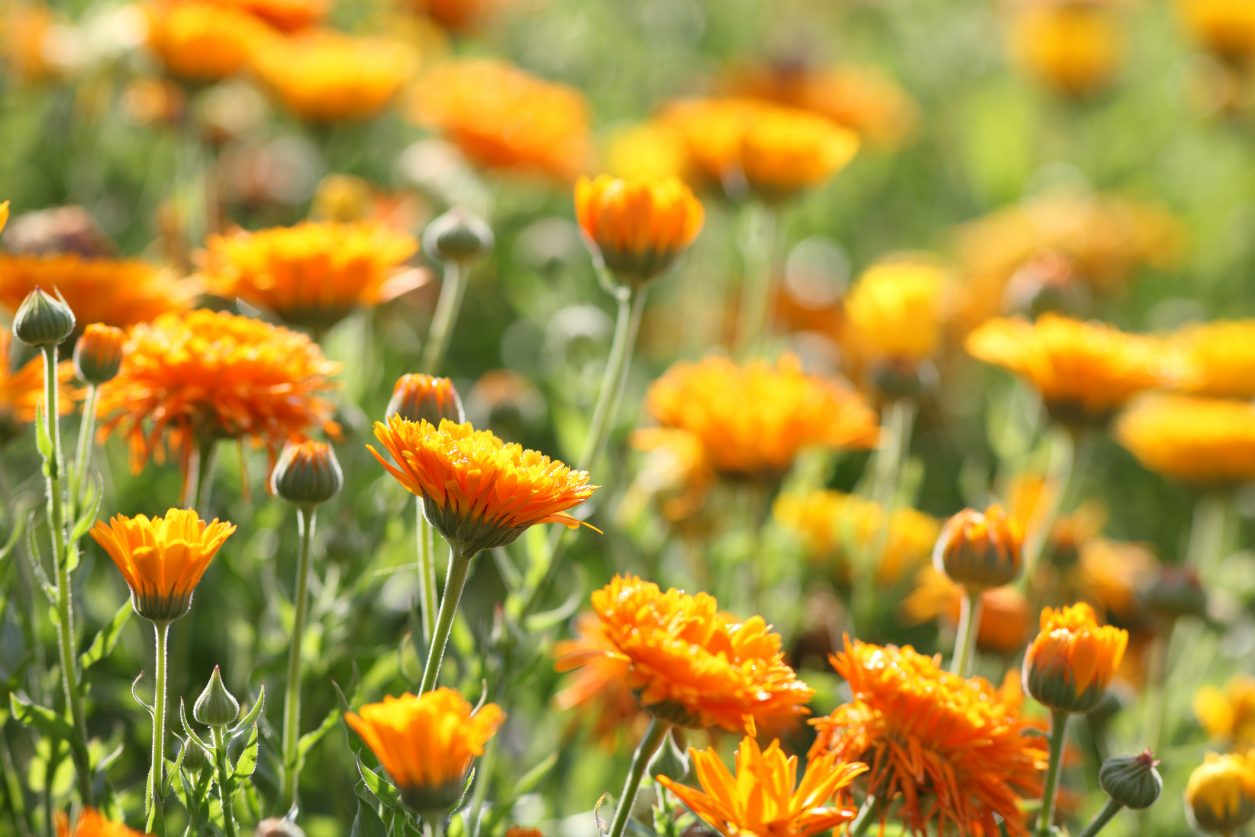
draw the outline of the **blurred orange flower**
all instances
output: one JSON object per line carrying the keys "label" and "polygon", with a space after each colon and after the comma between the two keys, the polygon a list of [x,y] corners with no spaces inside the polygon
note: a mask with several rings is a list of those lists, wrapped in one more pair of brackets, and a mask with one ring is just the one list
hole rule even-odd
{"label": "blurred orange flower", "polygon": [[1116,4],[1108,0],[1027,0],[1013,15],[1008,34],[1008,45],[1013,55],[1029,74],[1056,92],[1075,97],[1084,96],[1108,84],[1117,70],[1123,51],[1124,33]]}
{"label": "blurred orange flower", "polygon": [[1175,388],[1194,394],[1224,398],[1247,399],[1255,398],[1255,319],[1223,320],[1187,326],[1169,337],[1169,347],[1179,358],[1180,368],[1177,379],[1172,382]]}
{"label": "blurred orange flower", "polygon": [[[35,420],[37,406],[43,403],[45,386],[43,360],[37,355],[17,369],[13,369],[13,337],[9,328],[0,329],[0,447],[20,434],[23,428]],[[65,415],[74,411],[76,402],[82,398],[82,391],[72,386],[74,379],[74,370],[72,362],[64,361],[58,364],[57,374],[60,391],[58,405],[60,414]]]}
{"label": "blurred orange flower", "polygon": [[1197,692],[1194,698],[1194,713],[1210,738],[1235,751],[1243,751],[1255,748],[1255,677],[1241,675],[1233,678],[1221,689],[1210,686],[1204,687]]}
{"label": "blurred orange flower", "polygon": [[1217,57],[1223,60],[1244,63],[1255,59],[1255,6],[1246,0],[1177,0],[1176,4],[1179,16],[1191,38]]}
{"label": "blurred orange flower", "polygon": [[944,321],[944,302],[948,279],[947,273],[935,260],[915,255],[901,255],[879,261],[865,270],[853,285],[844,300],[846,320],[845,346],[854,357],[865,363],[902,361],[915,364],[934,356],[940,348]]}
{"label": "blurred orange flower", "polygon": [[[1014,656],[1025,648],[1032,622],[1032,616],[1028,602],[1023,593],[1014,586],[1005,586],[982,591],[980,618],[977,637],[978,648],[1006,656]],[[914,624],[940,618],[953,625],[958,623],[964,594],[963,588],[932,567],[925,567],[918,575],[915,589],[902,602],[902,613],[909,623]]]}
{"label": "blurred orange flower", "polygon": [[796,109],[771,107],[762,109],[749,123],[743,135],[739,158],[740,172],[751,191],[768,201],[785,200],[806,189],[819,186],[845,167],[853,158],[859,146],[858,135],[814,114]]}
{"label": "blurred orange flower", "polygon": [[1053,709],[1082,713],[1092,710],[1102,699],[1124,656],[1130,638],[1126,631],[1109,626],[1099,626],[1093,608],[1084,602],[1059,609],[1045,608],[1040,616],[1040,632],[1028,648],[1023,662],[1023,678],[1026,691],[1043,704]]}
{"label": "blurred orange flower", "polygon": [[12,79],[21,84],[33,84],[58,76],[59,70],[51,54],[52,37],[59,22],[44,2],[14,2],[6,5],[0,19],[0,56]]}
{"label": "blurred orange flower", "polygon": [[667,269],[696,239],[704,219],[703,207],[679,178],[622,179],[600,174],[596,179],[581,177],[577,182],[575,192],[576,217],[586,237],[608,270],[622,281],[640,285]]}
{"label": "blurred orange flower", "polygon": [[1250,402],[1214,399],[1183,395],[1156,394],[1138,400],[1119,418],[1115,432],[1117,440],[1146,468],[1166,477],[1197,485],[1217,487],[1240,485],[1255,479],[1255,407]]}
{"label": "blurred orange flower", "polygon": [[205,82],[221,80],[244,70],[253,51],[273,38],[274,34],[266,24],[247,12],[232,5],[205,0],[151,0],[144,7],[148,21],[148,46],[170,74],[186,81]]}
{"label": "blurred orange flower", "polygon": [[122,823],[109,820],[97,810],[85,807],[79,814],[72,828],[68,817],[59,814],[57,818],[57,837],[147,837],[144,833],[130,829]]}
{"label": "blurred orange flower", "polygon": [[612,749],[623,736],[636,741],[644,729],[647,718],[627,683],[629,664],[625,658],[617,655],[601,621],[596,613],[583,613],[576,619],[574,639],[559,641],[554,648],[554,659],[580,658],[586,661],[568,679],[566,684],[554,699],[555,705],[562,711],[578,710],[591,720],[594,737]]}
{"label": "blurred orange flower", "polygon": [[326,17],[332,4],[332,0],[209,0],[218,4],[242,10],[284,32],[292,32],[314,25]]}
{"label": "blurred orange flower", "polygon": [[465,32],[474,28],[492,15],[510,4],[511,0],[408,0],[409,5],[417,12],[426,16],[445,29],[455,32]]}

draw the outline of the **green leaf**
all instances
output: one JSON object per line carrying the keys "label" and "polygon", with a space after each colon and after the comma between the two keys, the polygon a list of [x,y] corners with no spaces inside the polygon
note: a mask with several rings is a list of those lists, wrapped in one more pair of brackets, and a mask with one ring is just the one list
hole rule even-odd
{"label": "green leaf", "polygon": [[263,685],[259,692],[258,699],[246,715],[228,733],[228,739],[233,740],[254,726],[263,709],[265,700],[265,688]]}
{"label": "green leaf", "polygon": [[302,758],[332,729],[337,725],[341,717],[340,709],[332,709],[325,717],[320,725],[313,730],[300,737],[298,744],[298,754]]}
{"label": "green leaf", "polygon": [[212,763],[214,759],[214,750],[209,744],[199,737],[189,724],[186,713],[185,701],[180,698],[179,713],[179,719],[185,733],[191,741],[200,746],[205,755]]}
{"label": "green leaf", "polygon": [[356,813],[351,828],[350,837],[387,837],[387,831],[386,826],[372,807],[365,805],[359,800]]}
{"label": "green leaf", "polygon": [[15,517],[15,522],[14,527],[10,534],[8,539],[0,549],[0,562],[4,561],[13,552],[25,529],[26,523],[26,518],[19,513]]}
{"label": "green leaf", "polygon": [[251,777],[257,768],[259,748],[259,739],[257,726],[253,725],[245,746],[236,761],[232,775],[237,778],[246,778]]}
{"label": "green leaf", "polygon": [[29,563],[39,585],[51,605],[56,603],[56,588],[51,583],[45,572],[42,550],[39,545],[36,533],[35,513],[33,510],[28,516],[26,528],[27,551]]}
{"label": "green leaf", "polygon": [[514,790],[514,797],[518,798],[535,790],[558,762],[559,752],[554,751],[521,777],[516,784]]}
{"label": "green leaf", "polygon": [[52,710],[32,703],[13,691],[10,695],[10,712],[18,722],[56,740],[71,740],[75,737],[71,726],[63,717]]}
{"label": "green leaf", "polygon": [[378,775],[364,766],[359,758],[357,762],[358,771],[366,788],[372,796],[384,805],[391,811],[397,810],[402,804],[399,794],[395,787]]}
{"label": "green leaf", "polygon": [[115,647],[121,635],[122,629],[126,624],[134,610],[129,601],[122,605],[111,620],[96,634],[87,650],[80,655],[80,667],[85,671],[111,653]]}
{"label": "green leaf", "polygon": [[71,543],[76,542],[83,538],[96,521],[102,501],[101,479],[97,476],[88,483],[89,489],[84,498],[84,509],[75,524],[70,537]]}

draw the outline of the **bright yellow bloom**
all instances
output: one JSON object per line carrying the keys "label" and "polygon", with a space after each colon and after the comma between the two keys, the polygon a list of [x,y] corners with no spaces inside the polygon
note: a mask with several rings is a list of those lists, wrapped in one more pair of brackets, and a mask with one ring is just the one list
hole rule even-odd
{"label": "bright yellow bloom", "polygon": [[919,257],[905,256],[884,260],[868,268],[857,280],[844,300],[851,350],[861,359],[868,361],[903,361],[917,363],[936,355],[941,342],[943,321],[943,295],[947,281],[947,275],[937,263]]}
{"label": "bright yellow bloom", "polygon": [[236,529],[234,524],[216,519],[206,524],[195,511],[170,508],[163,517],[150,518],[142,514],[134,517],[114,516],[107,524],[97,520],[90,534],[116,565],[130,589],[132,606],[137,614],[156,623],[167,623],[182,616],[189,610],[193,593],[209,564],[227,539]]}
{"label": "bright yellow bloom", "polygon": [[104,434],[118,431],[129,437],[133,468],[139,470],[151,455],[161,462],[169,451],[185,469],[199,443],[221,439],[248,439],[274,452],[285,442],[319,428],[333,435],[338,430],[332,420],[333,406],[326,397],[339,366],[325,359],[317,345],[304,335],[264,322],[228,313],[199,310],[181,314],[167,314],[132,330],[119,375],[100,388],[100,412]]}
{"label": "bright yellow bloom", "polygon": [[1043,704],[1054,709],[1082,713],[1090,711],[1101,701],[1124,656],[1130,638],[1126,631],[1110,626],[1098,626],[1095,612],[1087,603],[1080,603],[1059,609],[1045,608],[1040,617],[1040,631],[1026,653],[1023,665],[1023,678],[1026,691]]}
{"label": "bright yellow bloom", "polygon": [[145,837],[144,833],[130,829],[122,823],[111,821],[95,809],[87,808],[82,810],[72,828],[68,817],[59,814],[57,818],[57,837]]}
{"label": "bright yellow bloom", "polygon": [[1021,319],[999,319],[988,322],[969,335],[965,344],[970,355],[1019,375],[1038,392],[1053,418],[1066,424],[1102,423],[1137,394],[1160,384],[1165,376],[1164,348],[1150,337],[1129,334],[1100,322],[1085,322],[1047,313],[1034,322]]}
{"label": "bright yellow bloom", "polygon": [[[45,385],[43,360],[38,356],[31,359],[13,372],[12,355],[13,337],[10,329],[4,327],[0,332],[0,448],[17,436],[25,427],[36,419],[37,406],[43,404]],[[73,386],[74,370],[71,362],[65,361],[58,365],[58,382],[61,389],[58,403],[60,415],[72,413],[83,392]]]}
{"label": "bright yellow bloom", "polygon": [[758,615],[742,621],[719,612],[715,598],[703,593],[692,595],[673,589],[662,592],[658,586],[632,576],[616,576],[608,585],[592,594],[592,605],[602,623],[605,644],[571,649],[558,662],[558,670],[570,670],[609,657],[626,665],[625,682],[636,694],[642,708],[664,721],[692,728],[718,726],[731,731],[752,733],[758,725],[769,728],[807,713],[806,705],[813,693],[785,662],[780,638]]}
{"label": "bright yellow bloom", "polygon": [[40,256],[30,255],[0,254],[0,306],[12,314],[35,287],[54,288],[60,292],[80,323],[97,322],[124,328],[139,323],[148,322],[167,312],[188,310],[200,290],[196,282],[176,278],[168,271],[145,262],[129,260],[90,259],[71,254]]}
{"label": "bright yellow bloom", "polygon": [[287,323],[322,330],[333,326],[356,308],[382,303],[417,286],[416,271],[403,271],[404,265],[419,249],[413,236],[376,222],[345,223],[307,222],[293,226],[271,228],[253,232],[240,231],[210,237],[201,259],[203,277],[209,292],[230,300],[238,298],[269,311]]}
{"label": "bright yellow bloom", "polygon": [[751,120],[744,134],[740,151],[740,172],[750,189],[765,199],[773,201],[786,199],[806,189],[820,185],[844,168],[853,158],[860,145],[857,134],[815,114],[789,108],[765,108]]}
{"label": "bright yellow bloom", "polygon": [[858,811],[849,806],[845,792],[854,779],[868,769],[865,764],[840,762],[835,754],[828,754],[809,761],[799,784],[797,775],[798,761],[796,756],[786,756],[777,739],[763,752],[753,737],[742,738],[735,759],[735,777],[725,766],[714,748],[689,751],[700,790],[683,785],[665,776],[658,776],[659,783],[672,792],[696,814],[726,837],[807,837],[831,830],[853,819]]}
{"label": "bright yellow bloom", "polygon": [[476,430],[470,424],[441,420],[438,426],[424,420],[414,422],[396,414],[385,423],[376,421],[373,434],[393,460],[389,461],[371,446],[366,446],[385,469],[408,490],[422,499],[425,517],[456,547],[469,557],[482,550],[510,544],[530,526],[555,522],[575,529],[581,524],[567,512],[592,496],[597,487],[589,484],[589,475],[542,454],[502,440],[488,430]]}
{"label": "bright yellow bloom", "polygon": [[773,479],[787,471],[800,452],[808,448],[866,448],[875,445],[878,435],[875,415],[855,392],[835,381],[805,374],[797,357],[787,354],[774,363],[756,360],[741,365],[723,356],[710,356],[698,363],[676,363],[648,389],[647,407],[660,426],[688,431],[700,439],[712,468],[729,478]]}
{"label": "bright yellow bloom", "polygon": [[676,177],[627,180],[600,174],[596,179],[580,177],[575,188],[576,216],[581,228],[607,269],[621,280],[633,284],[642,284],[665,270],[692,244],[701,229],[704,218],[702,205],[683,182]]}
{"label": "bright yellow bloom", "polygon": [[[1028,601],[1020,590],[1012,585],[984,590],[981,595],[981,614],[976,641],[978,648],[1007,656],[1017,655],[1026,646],[1032,618]],[[954,626],[959,620],[964,592],[963,588],[932,567],[925,567],[917,577],[917,586],[902,602],[902,613],[910,625],[940,618]]]}
{"label": "bright yellow bloom", "polygon": [[345,712],[345,721],[362,739],[376,756],[410,807],[421,814],[438,815],[453,807],[461,796],[467,774],[475,757],[480,755],[506,717],[497,704],[487,703],[476,711],[457,691],[441,688],[418,696],[407,693],[398,698],[387,696],[382,702],[364,705],[359,713]]}
{"label": "bright yellow bloom", "polygon": [[233,6],[205,0],[154,0],[145,6],[148,20],[148,46],[170,74],[186,81],[205,82],[221,80],[244,70],[253,51],[264,48],[274,35],[265,24],[247,12]]}
{"label": "bright yellow bloom", "polygon": [[675,126],[662,119],[653,119],[614,131],[606,141],[605,164],[607,171],[617,176],[628,178],[650,179],[676,177],[691,181],[690,163],[684,137]]}
{"label": "bright yellow bloom", "polygon": [[1159,394],[1140,399],[1121,416],[1116,426],[1116,437],[1146,468],[1169,478],[1200,485],[1227,486],[1242,484],[1255,478],[1255,407],[1250,402],[1213,399],[1192,396]]}
{"label": "bright yellow bloom", "polygon": [[1204,323],[1183,328],[1169,337],[1169,347],[1178,357],[1180,369],[1174,387],[1195,394],[1224,398],[1255,399],[1255,318]]}
{"label": "bright yellow bloom", "polygon": [[587,169],[591,158],[587,106],[582,96],[574,90],[536,77],[505,63],[492,60],[462,60],[441,64],[423,77],[416,88],[413,116],[420,124],[432,128],[456,145],[470,161],[482,167],[540,174],[568,182]]}
{"label": "bright yellow bloom", "polygon": [[1209,686],[1199,690],[1194,697],[1194,712],[1210,738],[1222,742],[1228,747],[1235,750],[1247,750],[1255,747],[1255,678],[1243,675],[1232,678],[1222,690]]}
{"label": "bright yellow bloom", "polygon": [[1012,53],[1026,71],[1048,87],[1068,96],[1084,96],[1106,85],[1116,72],[1123,53],[1123,32],[1117,9],[1107,0],[1032,0],[1024,3],[1011,22],[1008,40]]}
{"label": "bright yellow bloom", "polygon": [[1255,59],[1255,6],[1245,0],[1177,0],[1178,13],[1190,36],[1204,48],[1223,60],[1245,62]]}
{"label": "bright yellow bloom", "polygon": [[1255,754],[1224,754],[1207,753],[1203,764],[1192,772],[1185,791],[1185,798],[1191,818],[1198,828],[1211,834],[1234,835],[1255,817]]}
{"label": "bright yellow bloom", "polygon": [[921,655],[909,647],[873,645],[847,639],[843,652],[832,659],[833,666],[848,682],[853,698],[827,716],[810,721],[819,732],[810,754],[813,759],[830,752],[842,761],[859,760],[871,765],[866,777],[867,792],[886,799],[898,809],[890,816],[918,836],[935,831],[983,837],[1000,834],[996,818],[1001,818],[1008,834],[1019,837],[1028,833],[1019,802],[1039,794],[1046,752],[1045,740],[1020,716],[1018,692],[1000,693],[982,678],[965,679],[941,669],[938,658]]}
{"label": "bright yellow bloom", "polygon": [[319,30],[284,39],[274,39],[252,54],[250,67],[264,88],[288,110],[300,118],[314,122],[341,122],[365,120],[379,115],[390,106],[414,72],[417,63],[412,48],[404,42],[377,38],[347,36],[328,30]]}

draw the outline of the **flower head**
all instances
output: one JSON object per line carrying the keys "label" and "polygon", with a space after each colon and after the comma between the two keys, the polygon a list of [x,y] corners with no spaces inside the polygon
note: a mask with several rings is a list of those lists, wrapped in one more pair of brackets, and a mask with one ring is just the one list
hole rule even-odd
{"label": "flower head", "polygon": [[901,804],[897,815],[912,834],[928,834],[930,824],[945,832],[987,837],[999,834],[998,817],[1010,835],[1028,834],[1019,802],[1040,792],[1040,772],[1045,763],[1045,742],[1020,715],[1017,693],[1000,693],[982,678],[965,679],[942,670],[937,659],[919,654],[909,647],[879,646],[846,639],[844,651],[831,660],[836,669],[848,682],[853,698],[827,716],[810,721],[819,732],[810,757],[831,753],[843,761],[859,760],[871,765],[866,777],[867,792]]}
{"label": "flower head", "polygon": [[346,723],[358,734],[380,761],[410,808],[424,815],[440,815],[453,807],[461,797],[466,776],[474,758],[482,754],[485,746],[505,719],[504,713],[496,704],[488,703],[476,710],[453,689],[441,688],[418,696],[408,693],[398,697],[385,697],[382,702],[363,705],[359,713],[345,712]]}
{"label": "flower head", "polygon": [[1014,55],[1026,71],[1049,88],[1067,96],[1082,96],[1106,85],[1117,70],[1123,47],[1123,34],[1114,4],[1087,0],[1036,0],[1023,4],[1011,23],[1009,45]]}
{"label": "flower head", "polygon": [[190,608],[192,595],[212,559],[236,528],[234,524],[217,520],[206,523],[194,511],[171,508],[163,517],[150,518],[142,514],[134,517],[114,516],[107,524],[97,520],[90,534],[114,562],[130,589],[132,606],[137,614],[156,623],[167,623],[184,615]]}
{"label": "flower head", "polygon": [[669,723],[696,728],[716,726],[739,732],[752,732],[760,723],[769,726],[807,713],[805,705],[813,693],[784,661],[780,635],[772,632],[760,616],[741,621],[719,612],[715,598],[703,593],[692,595],[671,588],[664,592],[656,585],[632,576],[616,576],[608,585],[592,594],[592,605],[603,626],[604,645],[570,649],[558,662],[559,670],[570,670],[604,658],[621,661],[626,670],[624,680],[645,710]]}
{"label": "flower head", "polygon": [[170,74],[186,81],[199,82],[217,81],[234,75],[245,69],[250,56],[259,43],[273,39],[274,35],[264,23],[246,11],[228,4],[204,0],[154,0],[145,6],[148,20],[148,46]]}
{"label": "flower head", "polygon": [[1203,728],[1211,739],[1218,741],[1235,750],[1246,750],[1255,748],[1255,677],[1237,676],[1230,680],[1223,689],[1208,686],[1199,690],[1194,697],[1194,712]]}
{"label": "flower head", "polygon": [[781,200],[823,183],[842,169],[853,159],[859,144],[858,135],[822,117],[803,111],[786,108],[766,108],[753,119],[744,133],[740,153],[740,171],[750,189],[767,200]]}
{"label": "flower head", "polygon": [[617,653],[596,613],[582,613],[575,622],[575,638],[558,642],[554,648],[554,659],[578,658],[585,662],[572,674],[553,700],[558,709],[566,711],[577,710],[591,718],[593,735],[603,743],[612,744],[625,733],[640,732],[647,717],[627,684],[629,662]]}
{"label": "flower head", "polygon": [[276,495],[298,506],[313,507],[326,502],[338,494],[343,485],[343,474],[333,448],[325,442],[309,440],[286,444],[271,474],[271,489]]}
{"label": "flower head", "polygon": [[1209,486],[1226,486],[1239,485],[1255,479],[1255,407],[1248,402],[1165,394],[1149,396],[1139,400],[1120,417],[1116,426],[1116,437],[1146,468],[1167,477],[1196,485]]}
{"label": "flower head", "polygon": [[608,270],[621,280],[635,284],[642,284],[665,270],[695,239],[702,226],[704,215],[702,206],[683,182],[674,177],[655,179],[622,179],[600,174],[596,179],[580,178],[576,184],[575,199],[577,219],[585,235]]}
{"label": "flower head", "polygon": [[406,261],[418,251],[414,237],[375,222],[342,223],[308,222],[292,226],[211,236],[201,258],[202,272],[209,292],[228,299],[242,298],[271,312],[287,323],[321,330],[330,327],[358,307],[379,304],[415,287],[415,273],[401,271]]}
{"label": "flower head", "polygon": [[1110,626],[1098,626],[1094,610],[1085,602],[1059,609],[1045,608],[1041,614],[1040,631],[1026,653],[1023,666],[1023,680],[1026,691],[1046,706],[1063,711],[1083,713],[1093,709],[1102,699],[1124,656],[1129,637],[1126,631]]}
{"label": "flower head", "polygon": [[797,756],[786,756],[776,740],[764,752],[753,737],[742,738],[735,759],[736,776],[729,772],[713,747],[704,751],[690,750],[700,791],[661,775],[657,780],[700,817],[727,837],[756,837],[761,834],[782,837],[807,837],[831,830],[853,819],[857,811],[846,804],[845,791],[856,777],[868,770],[865,764],[841,762],[831,753],[809,761],[799,784]]}
{"label": "flower head", "polygon": [[72,828],[68,817],[59,814],[57,818],[57,837],[145,837],[144,833],[128,828],[122,823],[109,820],[96,809],[86,808],[80,813]]}
{"label": "flower head", "polygon": [[130,439],[133,467],[138,470],[152,454],[160,461],[169,450],[185,468],[199,441],[247,438],[274,451],[289,439],[302,437],[317,427],[335,433],[331,404],[324,396],[333,387],[329,378],[339,370],[308,337],[261,321],[224,312],[197,311],[166,315],[132,330],[119,375],[100,388],[100,412],[105,433],[122,432]]}
{"label": "flower head", "polygon": [[1203,764],[1196,768],[1190,776],[1185,792],[1187,807],[1192,821],[1200,829],[1209,833],[1227,835],[1236,833],[1255,817],[1255,755],[1238,753],[1220,755],[1208,753]]}
{"label": "flower head", "polygon": [[1039,393],[1052,416],[1066,424],[1084,424],[1104,421],[1137,394],[1160,384],[1164,376],[1163,351],[1151,338],[1125,333],[1103,323],[1081,321],[1046,313],[1033,323],[1020,319],[999,319],[988,322],[968,336],[966,350],[976,358],[1008,370],[1020,376]]}
{"label": "flower head", "polygon": [[445,419],[459,423],[465,421],[463,406],[459,395],[450,379],[419,373],[405,373],[397,380],[386,413],[388,418],[398,415],[414,423],[424,419],[435,426]]}
{"label": "flower head", "polygon": [[741,164],[744,137],[753,121],[766,107],[761,101],[744,97],[687,99],[671,102],[656,122],[661,131],[679,137],[684,150],[682,170],[700,179],[703,184],[725,191],[735,191],[735,180],[742,177]]}
{"label": "flower head", "polygon": [[120,368],[126,336],[122,329],[98,323],[93,323],[86,326],[74,349],[73,362],[77,376],[82,382],[98,385],[114,378]]}
{"label": "flower head", "polygon": [[1226,398],[1255,399],[1255,319],[1210,322],[1185,328],[1170,336],[1169,348],[1178,356],[1180,368],[1174,387],[1198,395]]}
{"label": "flower head", "polygon": [[1009,515],[1001,506],[993,505],[983,513],[973,509],[966,509],[948,519],[939,536],[934,554],[934,565],[953,580],[969,588],[984,589],[999,587],[1014,581],[1020,573],[1023,532],[1018,521]]}
{"label": "flower head", "polygon": [[935,355],[941,344],[943,320],[942,301],[946,283],[946,274],[938,264],[915,255],[884,260],[870,267],[859,277],[845,298],[844,307],[848,323],[850,348],[859,358],[871,361],[903,361],[918,363]]}
{"label": "flower head", "polygon": [[[43,402],[45,386],[43,360],[37,356],[30,359],[18,369],[13,369],[13,337],[9,329],[0,329],[0,447],[17,436],[25,426],[35,420],[38,406]],[[58,364],[57,374],[61,397],[58,403],[60,413],[64,415],[73,411],[75,403],[82,397],[81,391],[71,386],[74,376],[73,364],[67,361]]]}
{"label": "flower head", "polygon": [[470,424],[441,420],[437,426],[425,420],[415,422],[394,414],[386,423],[375,422],[374,435],[392,459],[391,463],[371,446],[367,446],[380,464],[408,490],[421,498],[425,516],[449,541],[467,555],[512,542],[530,526],[555,522],[575,529],[581,524],[567,511],[588,499],[595,491],[586,472],[573,470],[559,461],[516,444],[503,442],[490,431],[474,429]]}
{"label": "flower head", "polygon": [[647,398],[648,409],[662,427],[687,431],[700,439],[712,468],[725,477],[752,479],[775,478],[787,471],[800,452],[808,448],[866,448],[875,445],[878,435],[875,415],[855,392],[834,381],[806,374],[796,356],[786,355],[776,362],[752,361],[741,365],[723,356],[711,356],[697,363],[677,363],[650,387]]}

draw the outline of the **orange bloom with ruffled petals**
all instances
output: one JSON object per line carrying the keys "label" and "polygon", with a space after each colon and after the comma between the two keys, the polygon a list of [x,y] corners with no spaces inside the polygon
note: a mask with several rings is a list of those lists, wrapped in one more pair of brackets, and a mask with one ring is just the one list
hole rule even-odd
{"label": "orange bloom with ruffled petals", "polygon": [[577,181],[575,192],[576,217],[587,239],[599,255],[606,268],[618,278],[633,284],[643,284],[669,267],[695,240],[703,224],[704,210],[687,185],[675,177],[640,179],[624,179],[601,175],[594,179],[582,177]]}
{"label": "orange bloom with ruffled petals", "polygon": [[96,809],[86,808],[81,811],[72,828],[68,817],[59,813],[57,817],[57,837],[146,837],[145,833],[128,828],[125,824],[108,819]]}
{"label": "orange bloom with ruffled petals", "polygon": [[[12,369],[13,336],[8,328],[0,330],[0,447],[17,436],[24,427],[36,420],[37,406],[43,403],[45,386],[43,360],[38,356],[31,359],[16,370]],[[74,368],[71,362],[65,361],[58,364],[57,375],[60,388],[60,397],[58,401],[59,413],[65,415],[71,413],[82,396],[82,391],[72,386],[74,379]]]}
{"label": "orange bloom with ruffled petals", "polygon": [[575,622],[575,638],[558,642],[554,648],[554,657],[558,660],[573,657],[586,660],[570,677],[554,699],[555,706],[562,711],[578,710],[590,718],[594,738],[610,747],[626,732],[632,740],[638,740],[647,718],[627,684],[628,662],[617,654],[598,616],[593,613],[582,613]]}

